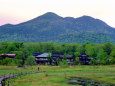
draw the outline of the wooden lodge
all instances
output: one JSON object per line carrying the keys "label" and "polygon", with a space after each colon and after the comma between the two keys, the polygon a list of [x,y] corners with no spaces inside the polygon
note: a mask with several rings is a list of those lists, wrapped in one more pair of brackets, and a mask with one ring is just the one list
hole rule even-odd
{"label": "wooden lodge", "polygon": [[35,59],[36,57],[36,63],[39,64],[48,64],[48,62],[49,62],[47,58],[48,54],[49,53],[39,53],[35,56],[35,55],[34,53]]}
{"label": "wooden lodge", "polygon": [[[73,55],[66,55],[67,60],[68,64],[72,64],[73,62]],[[63,59],[64,55],[60,55],[61,62]]]}
{"label": "wooden lodge", "polygon": [[17,54],[0,54],[0,58],[1,57],[0,59],[11,58],[14,59],[16,55]]}
{"label": "wooden lodge", "polygon": [[[47,53],[33,53],[33,55],[36,59],[36,64],[49,64],[49,60],[47,58],[49,54]],[[50,55],[52,59],[51,64],[54,65],[58,65],[59,61],[63,61],[63,59],[64,55],[56,54],[51,54],[50,52]],[[90,59],[86,54],[82,54],[78,56],[80,64],[81,63],[82,64],[87,64],[85,65],[89,64],[90,60]],[[73,64],[73,62],[74,56],[72,55],[66,55],[67,60],[68,64]]]}
{"label": "wooden lodge", "polygon": [[60,54],[54,54],[50,55],[52,56],[52,65],[58,65],[60,57]]}
{"label": "wooden lodge", "polygon": [[90,64],[90,60],[91,60],[88,55],[87,55],[83,53],[82,54],[78,56],[79,60],[80,63],[83,64],[87,65]]}

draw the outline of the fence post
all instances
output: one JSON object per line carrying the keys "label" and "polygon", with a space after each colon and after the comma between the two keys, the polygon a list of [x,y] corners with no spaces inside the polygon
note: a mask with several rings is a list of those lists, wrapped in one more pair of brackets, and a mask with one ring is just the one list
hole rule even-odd
{"label": "fence post", "polygon": [[8,82],[8,86],[9,86],[9,80]]}
{"label": "fence post", "polygon": [[3,86],[5,86],[5,73],[4,75]]}
{"label": "fence post", "polygon": [[5,75],[4,73],[4,77],[5,79]]}
{"label": "fence post", "polygon": [[3,81],[3,86],[5,86],[5,78]]}

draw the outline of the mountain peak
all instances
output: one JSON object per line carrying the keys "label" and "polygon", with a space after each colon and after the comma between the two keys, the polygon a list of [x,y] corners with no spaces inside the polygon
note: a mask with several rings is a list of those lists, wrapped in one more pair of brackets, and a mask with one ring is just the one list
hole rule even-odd
{"label": "mountain peak", "polygon": [[51,12],[48,12],[42,15],[52,15],[55,16],[53,15],[58,16],[56,13]]}
{"label": "mountain peak", "polygon": [[44,14],[33,19],[29,21],[22,23],[21,24],[33,23],[43,20],[43,21],[46,20],[53,20],[61,18],[61,17],[56,14],[52,12],[48,12]]}
{"label": "mountain peak", "polygon": [[99,25],[110,27],[110,26],[106,24],[106,23],[99,19],[91,17],[92,16],[83,15],[85,16],[82,16],[78,18],[76,18],[77,21],[81,21],[82,24],[83,22],[86,23],[86,22],[90,24],[88,25],[94,25],[95,23],[96,26]]}
{"label": "mountain peak", "polygon": [[40,16],[39,17],[39,18],[43,18],[50,19],[60,18],[61,17],[56,14],[52,12],[48,12]]}
{"label": "mountain peak", "polygon": [[87,20],[92,19],[96,19],[90,16],[84,15],[76,19],[82,19],[86,20],[89,19]]}

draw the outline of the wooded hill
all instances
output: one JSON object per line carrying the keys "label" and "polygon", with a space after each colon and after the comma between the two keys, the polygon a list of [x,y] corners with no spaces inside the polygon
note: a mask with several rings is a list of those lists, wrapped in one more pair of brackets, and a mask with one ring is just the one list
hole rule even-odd
{"label": "wooded hill", "polygon": [[78,18],[68,17],[63,18],[63,17],[57,15],[57,14],[50,12],[47,13],[42,15],[38,17],[33,19],[26,22],[21,23],[16,25],[7,24],[2,26],[0,26],[0,41],[4,41],[15,42],[13,41],[22,42],[47,42],[49,41],[57,43],[71,43],[76,42],[82,44],[86,42],[97,43],[104,43],[106,42],[115,43],[115,28],[113,28],[108,25],[102,21],[98,19],[93,18],[89,16],[83,16]]}

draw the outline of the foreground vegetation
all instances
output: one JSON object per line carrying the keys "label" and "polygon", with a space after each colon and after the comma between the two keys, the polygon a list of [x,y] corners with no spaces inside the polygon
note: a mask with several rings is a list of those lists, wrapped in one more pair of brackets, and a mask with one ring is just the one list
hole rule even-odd
{"label": "foreground vegetation", "polygon": [[23,73],[27,73],[35,71],[37,71],[36,67],[34,67],[28,66],[24,67],[10,66],[4,66],[0,65],[0,77],[6,75],[12,74],[21,73],[22,72]]}
{"label": "foreground vegetation", "polygon": [[[9,80],[10,84],[10,86],[71,86],[68,82],[71,77],[77,77],[85,79],[89,79],[95,81],[103,83],[106,83],[115,85],[115,65],[111,65],[101,66],[103,65],[97,66],[86,66],[80,65],[82,66],[62,66],[64,67],[60,66],[39,66],[40,68],[40,72],[36,74],[31,74],[18,77],[17,77],[13,79]],[[8,72],[9,68],[11,68],[13,72],[14,71],[18,69],[19,69],[21,68],[17,68],[13,66],[9,66],[11,67],[5,67],[5,71],[7,70]],[[31,67],[29,66],[30,67],[26,67],[25,70],[21,70],[23,71],[28,70],[28,71],[30,70],[31,72]],[[37,69],[37,66],[32,67],[35,69]],[[4,66],[3,67],[4,69]]]}

